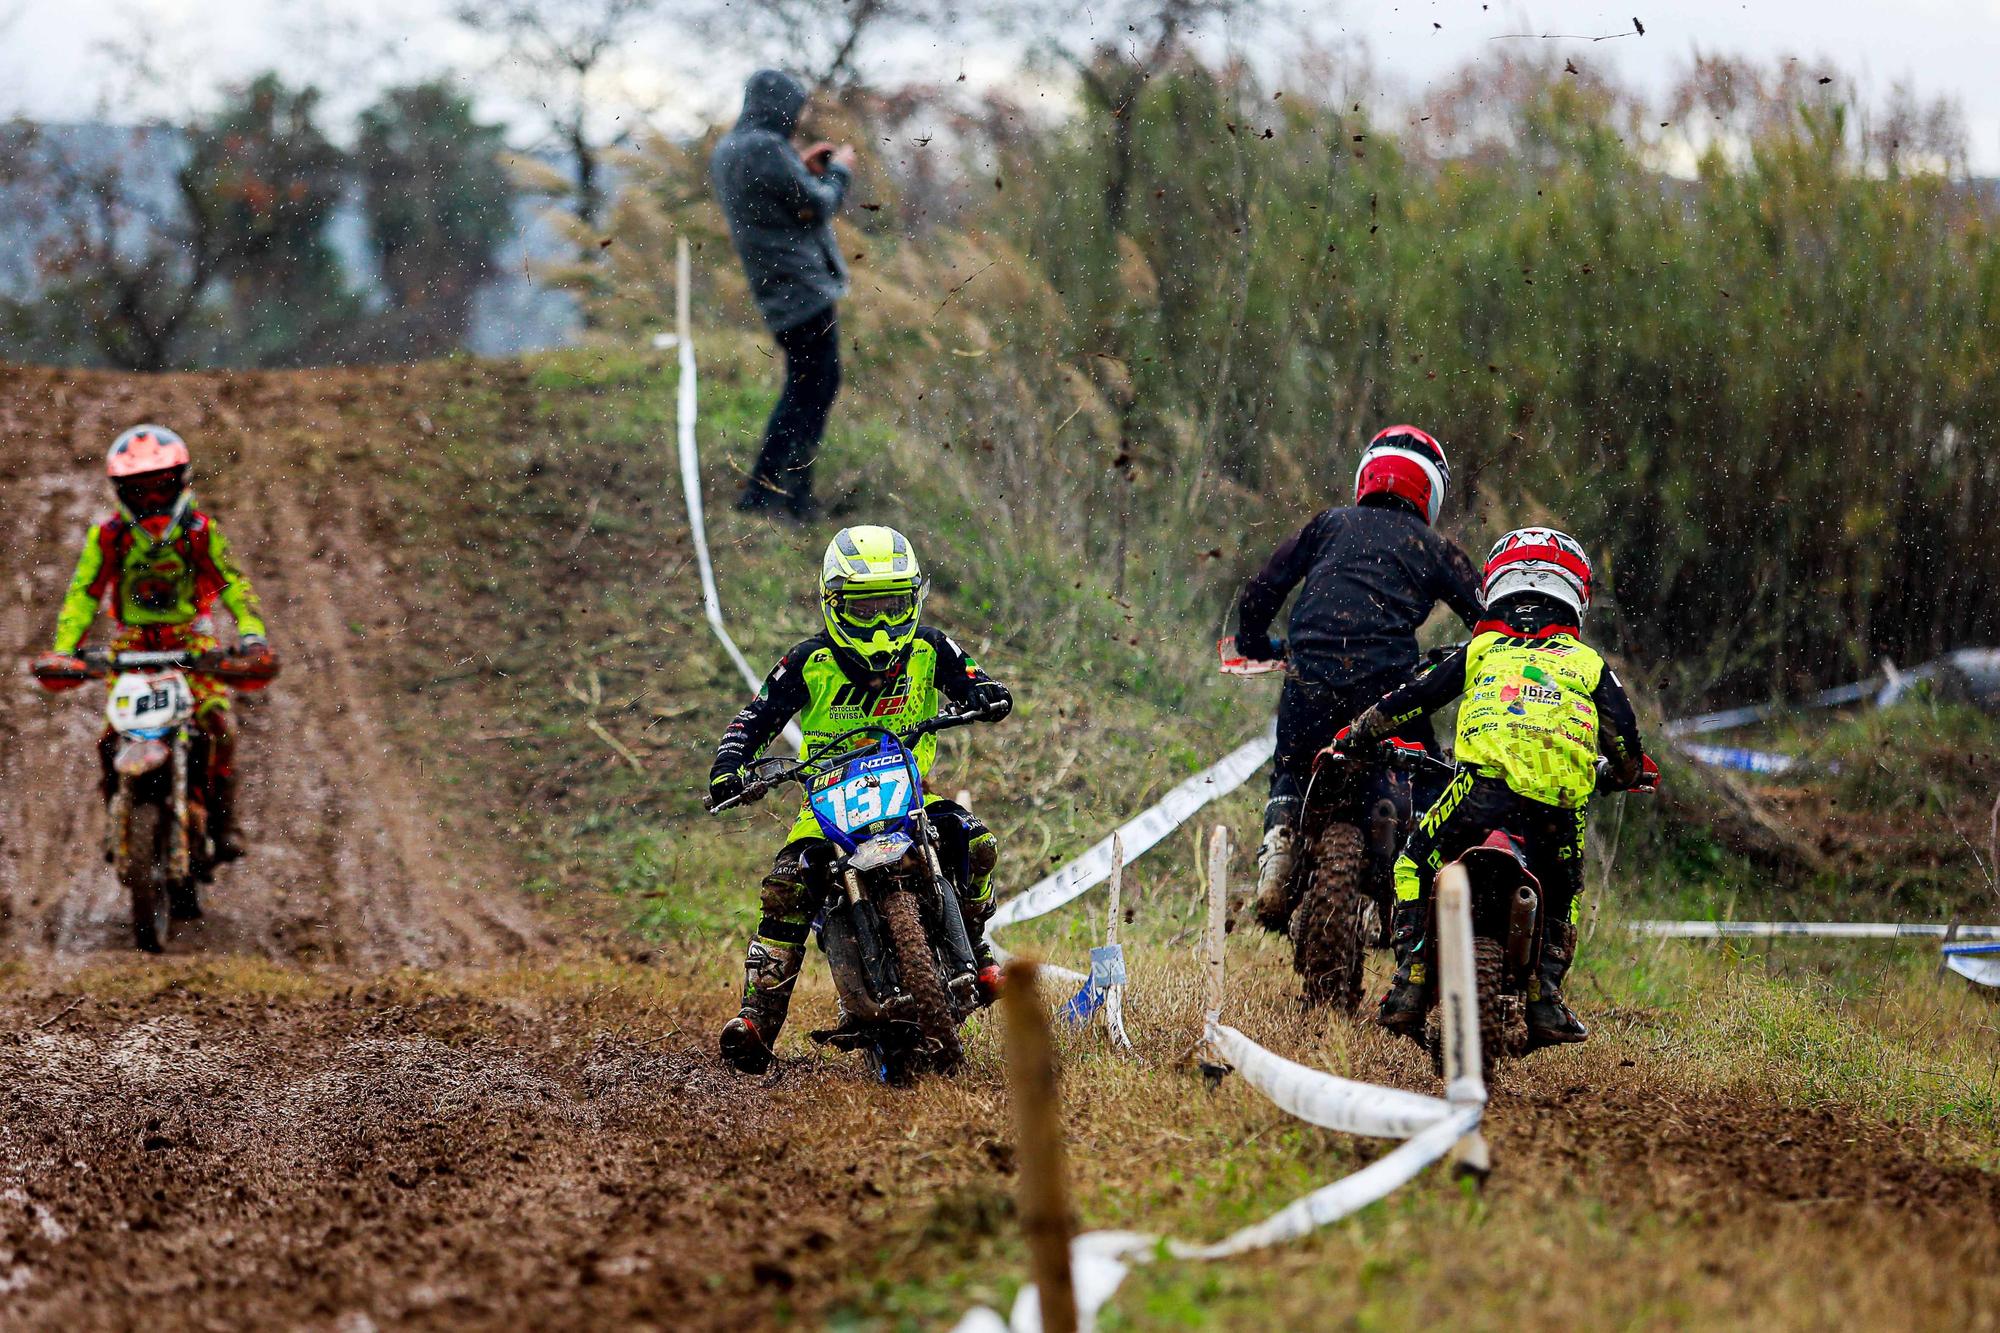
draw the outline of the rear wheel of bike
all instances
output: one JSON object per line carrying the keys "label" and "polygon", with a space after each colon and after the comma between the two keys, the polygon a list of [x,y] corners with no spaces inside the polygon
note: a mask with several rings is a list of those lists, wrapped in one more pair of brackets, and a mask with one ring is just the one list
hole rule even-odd
{"label": "rear wheel of bike", "polygon": [[923,1036],[930,1067],[948,1073],[962,1061],[963,1051],[950,1005],[916,899],[908,890],[896,890],[885,895],[879,902],[880,913],[888,929],[900,982],[914,1001],[916,1020]]}
{"label": "rear wheel of bike", "polygon": [[1336,821],[1319,833],[1309,851],[1310,877],[1291,921],[1295,969],[1304,981],[1304,1000],[1309,1006],[1330,1005],[1344,1013],[1352,1013],[1362,997],[1366,951],[1372,943],[1379,916],[1365,890],[1366,851],[1360,829]]}
{"label": "rear wheel of bike", "polygon": [[1474,966],[1478,1005],[1479,1031],[1481,1047],[1482,1079],[1489,1079],[1499,1059],[1514,1053],[1509,1044],[1506,1018],[1509,1007],[1507,999],[1502,993],[1504,970],[1504,948],[1499,941],[1477,936],[1474,940]]}
{"label": "rear wheel of bike", "polygon": [[[1504,995],[1504,948],[1499,941],[1477,936],[1473,941],[1477,1017],[1479,1032],[1482,1080],[1490,1081],[1499,1059],[1520,1054],[1524,1048],[1525,1022],[1510,1024],[1509,1015],[1519,1008],[1518,998]],[[1435,1073],[1444,1076],[1443,1005],[1435,1006],[1425,1032],[1425,1044],[1431,1056]],[[1512,1026],[1522,1027],[1519,1036],[1509,1031]]]}
{"label": "rear wheel of bike", "polygon": [[118,836],[115,862],[117,877],[130,896],[135,945],[140,950],[153,953],[162,952],[170,931],[170,900],[165,886],[160,883],[161,846],[167,825],[167,812],[154,801],[134,801],[127,795],[114,806],[114,817],[122,807],[124,825]]}

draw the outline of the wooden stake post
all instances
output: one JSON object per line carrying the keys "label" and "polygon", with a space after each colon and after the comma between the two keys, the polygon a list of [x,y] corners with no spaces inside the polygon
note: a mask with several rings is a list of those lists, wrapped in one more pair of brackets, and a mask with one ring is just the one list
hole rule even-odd
{"label": "wooden stake post", "polygon": [[688,240],[683,236],[677,239],[676,264],[676,322],[677,334],[681,345],[687,345],[691,337],[691,255]]}
{"label": "wooden stake post", "polygon": [[[1436,940],[1439,975],[1438,985],[1447,1100],[1455,1106],[1485,1103],[1487,1099],[1481,1051],[1471,917],[1471,885],[1464,867],[1454,863],[1441,870],[1436,881]],[[1459,1171],[1484,1177],[1491,1169],[1490,1154],[1482,1134],[1475,1129],[1456,1144],[1449,1155]]]}
{"label": "wooden stake post", "polygon": [[1228,829],[1219,824],[1214,827],[1210,841],[1208,864],[1208,909],[1204,964],[1205,994],[1202,1035],[1197,1047],[1204,1073],[1217,1080],[1231,1068],[1209,1045],[1207,1034],[1210,1027],[1219,1023],[1224,991],[1227,923],[1227,874],[1229,854]]}
{"label": "wooden stake post", "polygon": [[[1114,831],[1112,838],[1112,864],[1108,890],[1108,909],[1106,935],[1107,948],[1118,946],[1122,917],[1122,875],[1124,860],[1122,835]],[[1106,988],[1104,1009],[1108,1034],[1115,1046],[1128,1052],[1133,1048],[1124,1026],[1122,1008],[1122,985],[1114,984]]]}
{"label": "wooden stake post", "polygon": [[1075,1333],[1079,1323],[1069,1254],[1074,1225],[1068,1199],[1056,1067],[1047,1013],[1037,989],[1035,965],[1023,959],[1008,963],[1002,992],[1010,1088],[1016,1129],[1019,1211],[1039,1297],[1041,1326],[1048,1333]]}

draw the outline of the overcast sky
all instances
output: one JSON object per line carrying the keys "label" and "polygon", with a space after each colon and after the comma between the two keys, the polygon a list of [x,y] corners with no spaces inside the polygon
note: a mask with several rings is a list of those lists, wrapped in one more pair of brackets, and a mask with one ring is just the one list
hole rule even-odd
{"label": "overcast sky", "polygon": [[[1348,1],[1314,8],[1320,31],[1365,44],[1386,79],[1413,97],[1466,62],[1492,58],[1510,45],[1557,49],[1574,58],[1607,65],[1643,87],[1659,88],[1695,50],[1770,58],[1792,55],[1857,76],[1876,95],[1905,80],[1924,96],[1954,98],[1964,113],[1975,171],[2000,174],[2000,0],[1670,0],[1618,0],[1616,6],[1572,0],[1407,0],[1371,4]],[[337,111],[348,111],[374,81],[421,76],[442,64],[478,59],[464,37],[443,19],[447,0],[332,0],[322,7],[303,0],[0,0],[0,16],[16,15],[0,41],[0,113],[66,119],[92,117],[107,105],[166,114],[201,104],[215,85],[273,64],[351,94],[334,100]],[[684,44],[663,33],[633,61],[682,117],[712,116],[731,105],[744,70],[729,61],[693,65]],[[100,44],[139,32],[169,75],[164,86],[136,98],[109,78]],[[1010,53],[962,49],[948,34],[924,40],[923,63],[931,68],[993,73],[1011,63]],[[1590,36],[1631,32],[1634,16],[1644,22],[1647,33],[1591,43]],[[1566,34],[1554,42],[1508,34]],[[504,102],[488,97],[488,114],[503,114]],[[1236,32],[1234,40],[1255,46],[1256,34]]]}

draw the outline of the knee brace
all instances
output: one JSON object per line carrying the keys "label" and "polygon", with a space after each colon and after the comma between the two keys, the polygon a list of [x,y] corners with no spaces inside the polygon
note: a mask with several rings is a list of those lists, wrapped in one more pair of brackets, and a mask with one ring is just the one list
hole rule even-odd
{"label": "knee brace", "polygon": [[998,860],[997,838],[983,825],[968,815],[970,837],[966,848],[967,876],[965,902],[969,908],[977,912],[981,920],[990,915],[993,909],[991,879]]}

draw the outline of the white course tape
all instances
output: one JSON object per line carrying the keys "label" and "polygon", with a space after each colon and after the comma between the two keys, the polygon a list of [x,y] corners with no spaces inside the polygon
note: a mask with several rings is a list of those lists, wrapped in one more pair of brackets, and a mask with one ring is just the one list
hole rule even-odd
{"label": "white course tape", "polygon": [[[1275,751],[1275,723],[1264,734],[1238,747],[1216,764],[1192,776],[1168,792],[1160,801],[1117,829],[1128,863],[1158,844],[1208,803],[1239,788],[1267,762]],[[1005,903],[996,912],[989,927],[1004,926],[1039,917],[1062,906],[1109,878],[1113,861],[1112,837],[1107,836],[1083,855]]]}
{"label": "white course tape", "polygon": [[1253,1086],[1281,1109],[1302,1120],[1320,1127],[1360,1136],[1407,1139],[1438,1123],[1451,1108],[1440,1098],[1352,1080],[1297,1064],[1266,1049],[1232,1027],[1217,1023],[1208,1030],[1211,1047]]}
{"label": "white course tape", "polygon": [[[1454,1145],[1478,1128],[1484,1111],[1481,1103],[1454,1107],[1439,1099],[1362,1085],[1291,1064],[1232,1029],[1217,1024],[1207,1034],[1212,1048],[1229,1051],[1239,1070],[1262,1091],[1270,1091],[1248,1071],[1269,1069],[1271,1062],[1305,1077],[1300,1083],[1321,1080],[1423,1104],[1423,1114],[1408,1123],[1408,1141],[1370,1165],[1302,1197],[1267,1218],[1212,1244],[1197,1244],[1131,1231],[1098,1231],[1076,1236],[1071,1243],[1072,1277],[1081,1330],[1093,1327],[1096,1313],[1110,1300],[1131,1268],[1164,1253],[1180,1260],[1213,1260],[1294,1241],[1385,1198],[1450,1152]],[[955,1327],[955,1333],[1041,1333],[1039,1296],[1032,1284],[1021,1289],[1007,1319],[984,1307],[970,1311]],[[1315,1124],[1346,1128],[1294,1111]]]}
{"label": "white course tape", "polygon": [[[695,432],[697,409],[697,380],[689,308],[691,277],[689,251],[683,237],[677,256],[678,359],[679,369],[677,420],[679,462],[689,524],[703,593],[705,618],[751,690],[762,688],[762,677],[754,670],[725,627],[706,533]],[[787,722],[783,735],[797,754],[803,747],[803,736],[796,722]]]}
{"label": "white course tape", "polygon": [[[1134,1231],[1099,1231],[1076,1236],[1071,1243],[1072,1284],[1079,1326],[1086,1333],[1131,1268],[1163,1254],[1179,1259],[1212,1260],[1295,1240],[1382,1199],[1446,1155],[1458,1151],[1464,1164],[1482,1172],[1489,1166],[1479,1131],[1485,1105],[1472,974],[1469,890],[1461,867],[1446,884],[1440,898],[1440,944],[1455,940],[1457,957],[1445,957],[1440,975],[1450,1092],[1448,1100],[1355,1082],[1288,1061],[1211,1017],[1204,1026],[1205,1050],[1242,1073],[1246,1081],[1287,1112],[1318,1126],[1355,1134],[1408,1139],[1401,1146],[1361,1170],[1318,1189],[1255,1224],[1209,1245],[1185,1242]],[[1041,1333],[1039,1294],[1031,1283],[1020,1290],[1007,1320],[986,1307],[970,1311],[956,1326],[956,1333]],[[1225,833],[1217,828],[1216,851],[1226,855]]]}
{"label": "white course tape", "polygon": [[[1861,939],[1945,938],[1952,927],[1941,924],[1797,922],[1640,920],[1628,923],[1628,930],[1645,937],[1691,939],[1805,937]],[[2000,940],[2000,926],[1958,925],[1954,937],[1963,940]]]}
{"label": "white course tape", "polygon": [[1169,1249],[1176,1257],[1192,1259],[1221,1258],[1298,1239],[1383,1198],[1416,1177],[1480,1124],[1484,1107],[1476,1105],[1457,1108],[1369,1166],[1301,1198],[1269,1218],[1212,1245],[1196,1246],[1170,1242]]}
{"label": "white course tape", "polygon": [[1945,967],[1979,985],[2000,988],[2000,944],[1986,943],[1959,946],[1948,944],[1944,947]]}

